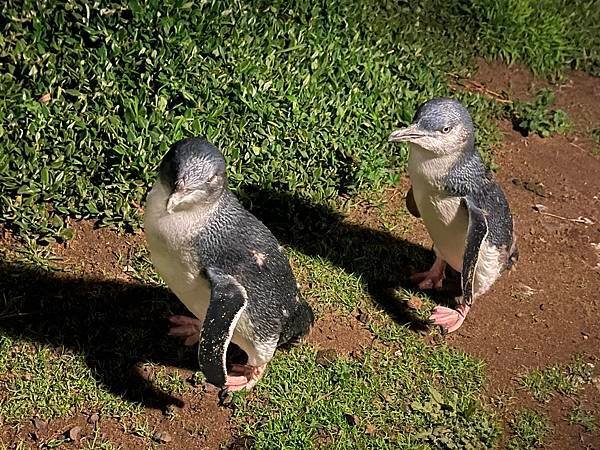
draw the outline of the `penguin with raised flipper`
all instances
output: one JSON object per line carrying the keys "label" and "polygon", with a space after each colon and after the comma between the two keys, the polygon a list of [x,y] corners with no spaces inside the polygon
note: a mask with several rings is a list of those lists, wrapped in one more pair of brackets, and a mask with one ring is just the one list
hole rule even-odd
{"label": "penguin with raised flipper", "polygon": [[485,293],[506,268],[510,268],[518,256],[511,212],[504,193],[484,164],[474,142],[474,126],[469,113],[457,100],[446,98],[434,98],[419,107],[410,126],[393,132],[389,138],[389,142],[410,142],[408,169],[411,185],[406,199],[407,207],[412,214],[422,219],[433,241],[436,259],[429,271],[412,275],[412,279],[422,289],[441,288],[447,263],[461,275],[462,294],[455,309],[437,306],[430,320],[448,332],[456,331],[462,324],[475,298]]}
{"label": "penguin with raised flipper", "polygon": [[[170,288],[195,317],[172,316],[170,334],[184,338],[187,346],[199,342],[198,353],[199,362],[208,382],[231,391],[251,388],[260,378],[278,346],[305,334],[314,320],[312,309],[300,296],[297,284],[288,261],[274,236],[259,220],[245,209],[227,187],[225,160],[218,149],[200,138],[181,140],[173,145],[160,164],[159,177],[148,196],[144,217],[145,232],[153,265]],[[236,364],[227,369],[226,354],[230,342],[234,343],[248,355],[247,364]]]}

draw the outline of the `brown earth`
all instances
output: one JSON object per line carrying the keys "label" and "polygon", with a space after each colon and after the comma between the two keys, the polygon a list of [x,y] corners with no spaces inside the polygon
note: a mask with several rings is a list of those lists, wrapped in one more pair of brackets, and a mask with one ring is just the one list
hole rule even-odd
{"label": "brown earth", "polygon": [[[531,99],[538,88],[550,86],[557,94],[557,106],[567,111],[576,128],[569,135],[543,139],[536,136],[523,137],[506,123],[500,125],[505,138],[495,155],[499,168],[497,176],[504,187],[514,212],[519,238],[520,259],[515,269],[500,280],[489,293],[476,304],[463,327],[456,333],[446,337],[448,343],[486,361],[489,401],[501,401],[513,407],[528,407],[547,413],[554,428],[545,448],[600,448],[600,434],[585,433],[582,428],[568,423],[566,417],[576,400],[592,411],[600,412],[600,381],[587,387],[576,399],[559,395],[542,405],[520,388],[517,377],[533,369],[571,361],[574,355],[581,354],[598,368],[600,359],[600,159],[592,155],[591,129],[600,127],[600,80],[578,72],[569,73],[564,83],[555,86],[536,80],[527,70],[519,67],[508,68],[500,63],[482,63],[474,80],[492,92],[508,92],[512,98]],[[169,440],[167,448],[216,448],[233,443],[235,431],[230,422],[230,409],[218,405],[217,393],[192,385],[173,410],[176,419],[172,420],[159,408],[147,408],[144,416],[155,440]],[[95,229],[90,222],[71,223],[76,237],[67,244],[53,246],[53,253],[62,258],[61,265],[89,277],[135,284],[128,274],[127,266],[133,254],[143,243],[141,235],[121,235],[106,229]],[[94,411],[68,418],[53,420],[46,427],[27,422],[0,431],[0,438],[7,442],[22,440],[35,447],[53,437],[63,436],[78,425],[83,444],[91,442],[96,428],[99,442],[104,438],[124,448],[148,448],[148,440],[124,429],[126,422],[100,416],[96,425],[89,420]],[[306,340],[321,350],[351,355],[369,344],[372,336],[355,316],[325,314],[317,322]],[[410,182],[404,177],[398,188],[386,190],[383,207],[374,207],[368,202],[356,203],[348,213],[349,222],[373,229],[389,231]],[[391,230],[392,234],[429,249],[432,244],[420,220],[410,218],[411,228]],[[191,377],[191,370],[176,368],[181,376]],[[4,236],[4,242],[13,245],[10,236]],[[142,369],[141,377],[152,377]]]}

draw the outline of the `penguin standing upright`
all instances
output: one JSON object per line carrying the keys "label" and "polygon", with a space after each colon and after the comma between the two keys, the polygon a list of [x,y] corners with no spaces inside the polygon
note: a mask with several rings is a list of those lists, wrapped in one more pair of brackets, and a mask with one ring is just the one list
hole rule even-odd
{"label": "penguin standing upright", "polygon": [[434,324],[440,325],[448,332],[454,331],[461,326],[475,298],[485,293],[506,268],[510,268],[518,256],[512,216],[504,193],[484,164],[474,144],[474,127],[469,113],[458,101],[446,98],[435,98],[419,106],[411,125],[393,132],[389,138],[390,142],[410,142],[408,170],[412,186],[407,195],[407,207],[412,214],[422,219],[433,241],[436,259],[429,271],[413,275],[413,281],[418,282],[421,289],[440,288],[443,282],[446,263],[461,274],[462,297],[458,299],[458,306],[456,310],[437,305],[431,318]]}
{"label": "penguin standing upright", "polygon": [[[251,388],[262,375],[267,364],[273,356],[276,347],[308,332],[314,318],[312,310],[299,294],[297,284],[287,259],[274,236],[256,217],[244,209],[232,193],[227,189],[225,160],[218,149],[201,138],[181,140],[173,145],[160,164],[159,177],[148,196],[144,217],[145,232],[153,264],[165,282],[196,318],[172,316],[170,334],[184,338],[187,346],[199,341],[198,354],[199,362],[208,382],[231,391]],[[247,364],[233,365],[228,372],[226,364],[226,350],[231,340],[249,356]]]}

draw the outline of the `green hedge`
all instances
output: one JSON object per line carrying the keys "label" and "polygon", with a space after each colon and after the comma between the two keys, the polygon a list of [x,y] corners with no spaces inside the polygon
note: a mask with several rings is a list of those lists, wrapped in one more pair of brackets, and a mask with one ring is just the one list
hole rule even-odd
{"label": "green hedge", "polygon": [[[417,105],[431,96],[449,94],[447,73],[465,74],[479,45],[481,1],[478,9],[461,2],[424,1],[418,4],[375,0],[352,0],[285,2],[195,2],[151,0],[122,2],[96,1],[93,9],[82,0],[5,0],[0,7],[0,168],[0,218],[26,237],[70,237],[63,218],[99,218],[105,223],[136,227],[139,223],[139,206],[155,176],[155,167],[170,143],[185,136],[203,135],[221,147],[229,162],[231,185],[235,189],[249,185],[300,194],[316,202],[393,182],[407,155],[385,142],[394,126],[411,118]],[[489,116],[494,113],[480,97],[466,96],[483,128],[481,144],[489,144]],[[490,52],[503,54],[492,45]]]}

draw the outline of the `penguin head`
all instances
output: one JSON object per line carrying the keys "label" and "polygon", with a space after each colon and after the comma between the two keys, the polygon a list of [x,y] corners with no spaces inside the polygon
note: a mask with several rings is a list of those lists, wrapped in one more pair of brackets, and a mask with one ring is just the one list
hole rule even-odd
{"label": "penguin head", "polygon": [[389,142],[410,142],[417,145],[426,150],[438,155],[444,155],[466,151],[474,145],[474,128],[472,120],[468,111],[461,103],[456,100],[448,98],[434,98],[421,105],[418,109],[410,126],[394,131],[389,138]]}
{"label": "penguin head", "polygon": [[226,174],[226,162],[220,151],[208,142],[199,138],[192,138],[179,141],[174,144],[163,158],[159,168],[159,177],[169,192],[166,208],[169,214],[199,206],[207,208],[217,202],[221,196],[227,185]]}

